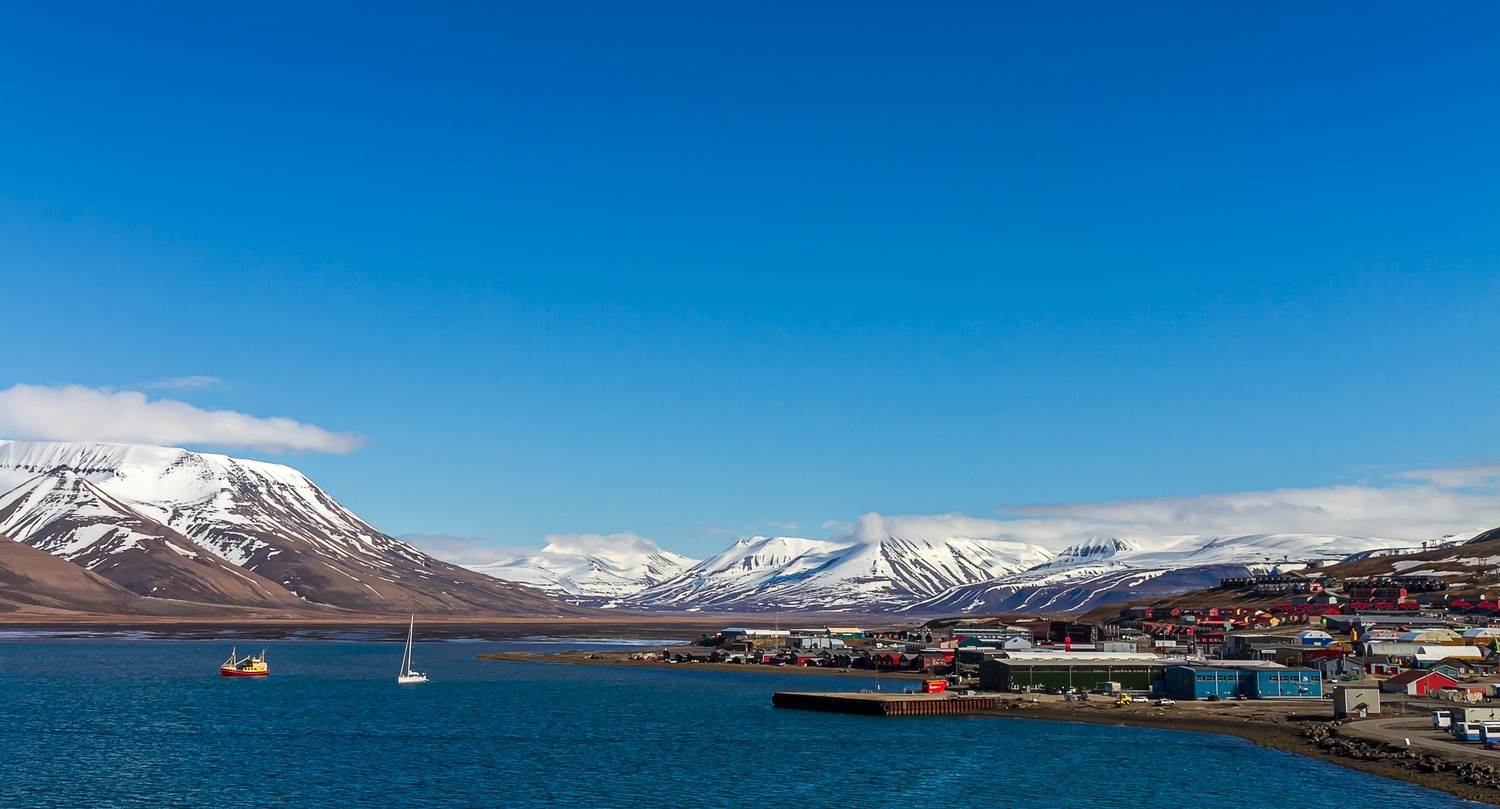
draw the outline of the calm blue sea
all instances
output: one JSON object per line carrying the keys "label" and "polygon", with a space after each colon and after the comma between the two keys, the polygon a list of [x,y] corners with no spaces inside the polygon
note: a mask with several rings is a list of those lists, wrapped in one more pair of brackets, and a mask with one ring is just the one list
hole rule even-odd
{"label": "calm blue sea", "polygon": [[[513,642],[418,644],[415,659],[434,681],[402,688],[393,682],[402,647],[397,643],[277,641],[267,644],[274,675],[264,680],[221,680],[215,668],[229,653],[227,642],[96,640],[0,641],[0,807],[307,807],[618,807],[647,805],[701,807],[1079,807],[1283,809],[1294,805],[1449,808],[1463,803],[1447,795],[1211,735],[973,717],[886,719],[776,710],[769,705],[772,690],[823,686],[859,689],[858,681],[684,670],[648,671],[475,661],[477,652],[525,647]],[[242,652],[262,646],[237,641]]]}

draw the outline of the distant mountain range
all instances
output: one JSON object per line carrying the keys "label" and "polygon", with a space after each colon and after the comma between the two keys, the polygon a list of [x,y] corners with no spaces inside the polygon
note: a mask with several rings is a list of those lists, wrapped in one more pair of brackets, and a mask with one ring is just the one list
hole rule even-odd
{"label": "distant mountain range", "polygon": [[[123,597],[124,611],[161,612],[165,602],[261,609],[371,613],[558,615],[580,612],[533,589],[497,579],[437,560],[375,529],[348,511],[296,470],[280,465],[152,446],[115,444],[0,441],[0,536],[67,561],[92,575],[67,577],[70,570],[47,564],[44,586],[22,586],[37,568],[39,557],[2,543],[0,605],[90,610]],[[77,603],[69,606],[68,588],[77,589]]]}
{"label": "distant mountain range", "polygon": [[1444,538],[1420,552],[1416,542],[1384,538],[1303,534],[1092,538],[1058,550],[1005,535],[963,536],[966,525],[996,531],[1004,522],[868,516],[847,536],[824,540],[784,536],[748,538],[703,561],[673,553],[635,535],[557,538],[546,547],[468,568],[443,562],[368,525],[291,467],[178,449],[122,444],[0,441],[0,612],[86,612],[151,615],[226,614],[425,614],[559,616],[594,614],[590,608],[741,613],[844,611],[907,615],[1080,612],[1113,602],[1186,592],[1246,572],[1296,568],[1313,561],[1338,562],[1350,573],[1428,572],[1455,579],[1500,568],[1499,531]]}
{"label": "distant mountain range", "polygon": [[1308,563],[1412,553],[1421,543],[1387,538],[1299,534],[1257,534],[1089,540],[1057,551],[1007,538],[922,535],[907,535],[876,520],[842,539],[820,540],[792,537],[759,537],[738,541],[712,558],[697,562],[677,556],[642,576],[642,561],[661,551],[653,545],[619,553],[595,545],[585,556],[550,546],[537,556],[522,556],[475,568],[496,576],[534,583],[573,603],[641,610],[691,610],[737,612],[851,611],[913,614],[1067,613],[1088,611],[1098,605],[1216,586],[1219,578],[1301,567]]}
{"label": "distant mountain range", "polygon": [[648,539],[636,537],[586,539],[578,537],[560,538],[537,551],[468,567],[475,572],[532,586],[568,603],[603,608],[617,607],[644,590],[674,578],[700,561],[660,548]]}

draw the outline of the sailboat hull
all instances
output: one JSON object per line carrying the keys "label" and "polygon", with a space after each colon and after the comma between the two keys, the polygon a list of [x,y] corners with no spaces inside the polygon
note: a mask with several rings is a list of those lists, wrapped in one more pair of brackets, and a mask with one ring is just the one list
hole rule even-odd
{"label": "sailboat hull", "polygon": [[415,674],[411,675],[403,675],[398,677],[398,684],[415,684],[428,682],[428,678],[422,674]]}

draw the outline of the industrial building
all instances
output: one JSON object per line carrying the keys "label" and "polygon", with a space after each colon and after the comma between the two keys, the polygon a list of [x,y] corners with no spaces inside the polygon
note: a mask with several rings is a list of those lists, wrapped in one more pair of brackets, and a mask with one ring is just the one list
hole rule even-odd
{"label": "industrial building", "polygon": [[1225,637],[1222,649],[1222,658],[1238,660],[1256,660],[1273,658],[1276,648],[1290,646],[1301,646],[1298,637],[1287,635],[1255,634],[1232,634]]}
{"label": "industrial building", "polygon": [[979,664],[980,689],[991,691],[1007,691],[1031,688],[1075,688],[1088,691],[1103,682],[1118,682],[1124,690],[1146,692],[1157,690],[1167,665],[1154,655],[1142,653],[1123,653],[1101,654],[1013,653],[1006,657],[992,657]]}
{"label": "industrial building", "polygon": [[1181,699],[1206,699],[1212,697],[1223,699],[1237,699],[1242,697],[1252,699],[1322,699],[1322,685],[1320,671],[1310,668],[1292,668],[1275,665],[1218,665],[1203,663],[1184,663],[1165,668],[1165,691],[1171,697]]}

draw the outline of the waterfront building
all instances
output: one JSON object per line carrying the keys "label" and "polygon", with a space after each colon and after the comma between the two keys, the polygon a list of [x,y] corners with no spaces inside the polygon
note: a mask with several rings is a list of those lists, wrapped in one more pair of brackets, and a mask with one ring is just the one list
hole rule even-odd
{"label": "waterfront building", "polygon": [[1154,655],[1139,653],[1100,653],[1082,654],[1050,653],[1012,653],[983,660],[978,667],[981,690],[1008,691],[1032,688],[1076,688],[1088,691],[1105,682],[1118,682],[1127,691],[1145,692],[1158,690],[1166,664]]}
{"label": "waterfront building", "polygon": [[966,639],[970,641],[976,641],[983,645],[1000,645],[1007,641],[1022,640],[1029,644],[1032,638],[1032,633],[1027,629],[1002,625],[998,626],[964,626],[960,625],[950,628],[950,637]]}
{"label": "waterfront building", "polygon": [[1170,697],[1181,699],[1205,699],[1216,696],[1220,699],[1322,699],[1321,673],[1317,669],[1300,667],[1292,668],[1274,664],[1248,665],[1186,663],[1167,667],[1165,671],[1165,690]]}
{"label": "waterfront building", "polygon": [[1030,631],[1034,642],[1066,644],[1091,644],[1099,639],[1099,627],[1095,624],[1080,622],[1042,620],[1020,622],[1016,625]]}

